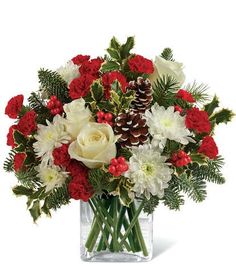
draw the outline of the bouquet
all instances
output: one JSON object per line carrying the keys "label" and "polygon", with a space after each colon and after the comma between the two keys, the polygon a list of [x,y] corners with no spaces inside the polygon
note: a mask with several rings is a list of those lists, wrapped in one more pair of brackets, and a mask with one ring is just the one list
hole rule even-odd
{"label": "bouquet", "polygon": [[92,58],[88,55],[79,54],[55,71],[40,69],[38,73],[39,81],[39,90],[32,93],[24,105],[24,95],[18,95],[10,99],[4,113],[15,120],[7,135],[7,144],[12,148],[4,164],[4,169],[8,172],[14,172],[19,184],[12,189],[17,196],[26,196],[28,209],[35,222],[43,213],[51,217],[51,211],[70,203],[71,199],[85,201],[95,214],[85,246],[88,252],[101,251],[121,252],[126,250],[134,253],[140,251],[145,258],[149,255],[139,222],[140,212],[151,214],[160,202],[172,209],[177,210],[184,204],[185,194],[196,202],[202,202],[206,197],[206,185],[208,181],[223,184],[225,180],[221,172],[223,158],[219,155],[218,148],[213,136],[216,125],[230,121],[233,115],[232,111],[224,108],[219,108],[219,99],[215,96],[211,98],[207,93],[207,85],[195,83],[184,85],[185,77],[182,64],[175,61],[171,49],[167,48],[153,61],[131,51],[134,46],[134,37],[128,37],[126,43],[122,44],[113,36],[106,54],[102,57]]}

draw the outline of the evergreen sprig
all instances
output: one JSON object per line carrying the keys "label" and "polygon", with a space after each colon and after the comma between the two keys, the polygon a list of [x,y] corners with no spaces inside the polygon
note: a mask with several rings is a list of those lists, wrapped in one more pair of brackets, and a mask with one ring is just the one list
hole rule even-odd
{"label": "evergreen sprig", "polygon": [[182,196],[181,191],[176,185],[170,183],[169,187],[166,189],[165,190],[164,197],[163,199],[164,205],[168,206],[171,210],[180,210],[180,206],[184,204],[183,194]]}
{"label": "evergreen sprig", "polygon": [[145,201],[143,211],[148,214],[149,214],[153,213],[155,209],[159,204],[160,199],[159,198],[158,196],[151,196],[149,200],[147,199],[145,199]]}
{"label": "evergreen sprig", "polygon": [[14,170],[14,156],[15,154],[13,150],[11,150],[8,156],[4,162],[3,167],[6,172],[13,172]]}
{"label": "evergreen sprig", "polygon": [[38,177],[38,172],[33,168],[35,167],[32,167],[26,170],[21,170],[15,173],[15,175],[18,180],[21,184],[22,186],[33,189],[38,188],[41,184],[40,179]]}
{"label": "evergreen sprig", "polygon": [[40,69],[38,73],[38,76],[41,87],[47,93],[48,97],[52,96],[53,95],[57,96],[58,99],[64,103],[68,102],[70,101],[67,84],[57,72],[45,69]]}
{"label": "evergreen sprig", "polygon": [[165,48],[161,54],[162,55],[160,56],[166,60],[171,61],[175,61],[173,58],[173,53],[172,49],[168,48]]}
{"label": "evergreen sprig", "polygon": [[189,84],[184,87],[184,89],[191,93],[196,101],[197,103],[204,104],[204,103],[209,101],[210,99],[209,95],[205,92],[207,91],[209,87],[205,84],[201,83],[202,84],[198,84],[195,80],[192,84]]}
{"label": "evergreen sprig", "polygon": [[166,77],[165,75],[158,79],[157,79],[155,83],[154,82],[153,93],[153,103],[157,102],[158,104],[163,106],[166,107],[173,105],[176,99],[176,92],[180,87],[178,83],[173,77],[168,75]]}

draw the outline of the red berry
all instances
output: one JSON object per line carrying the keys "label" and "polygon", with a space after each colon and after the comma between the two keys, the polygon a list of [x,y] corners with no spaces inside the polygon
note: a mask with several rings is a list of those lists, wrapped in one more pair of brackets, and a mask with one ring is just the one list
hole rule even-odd
{"label": "red berry", "polygon": [[122,172],[123,172],[123,164],[117,164],[116,169],[117,171]]}
{"label": "red berry", "polygon": [[58,100],[56,100],[55,103],[55,107],[59,107],[57,108],[61,107],[61,102]]}
{"label": "red berry", "polygon": [[50,109],[54,108],[54,102],[53,101],[49,101],[47,104],[47,108]]}
{"label": "red berry", "polygon": [[126,161],[126,159],[122,156],[121,156],[117,158],[117,160],[120,164],[124,164]]}
{"label": "red berry", "polygon": [[52,115],[56,115],[56,113],[55,109],[51,109],[51,111],[50,111]]}
{"label": "red berry", "polygon": [[52,101],[56,101],[57,99],[57,97],[53,95],[54,96],[51,96],[50,100]]}
{"label": "red berry", "polygon": [[103,119],[99,117],[97,121],[99,123],[103,123]]}
{"label": "red berry", "polygon": [[173,153],[171,158],[171,162],[172,161],[174,162],[178,160],[178,158],[177,153]]}
{"label": "red berry", "polygon": [[174,110],[179,112],[180,113],[184,112],[183,111],[183,110],[180,106],[176,105],[175,107],[174,105]]}
{"label": "red berry", "polygon": [[110,122],[111,121],[113,117],[111,113],[106,113],[105,116],[104,116],[106,121]]}
{"label": "red berry", "polygon": [[98,119],[99,118],[103,118],[105,114],[103,111],[98,111],[97,114]]}
{"label": "red berry", "polygon": [[118,177],[122,174],[121,173],[120,171],[116,171],[113,175],[116,177]]}
{"label": "red berry", "polygon": [[110,163],[112,163],[110,164],[115,166],[119,163],[118,162],[116,158],[112,158]]}
{"label": "red berry", "polygon": [[186,153],[182,150],[181,149],[178,153],[178,157],[181,158],[186,157]]}
{"label": "red berry", "polygon": [[108,169],[111,174],[117,173],[116,172],[116,167],[114,165],[110,165]]}
{"label": "red berry", "polygon": [[122,165],[123,167],[123,172],[126,172],[129,168],[128,164],[126,163]]}
{"label": "red berry", "polygon": [[54,109],[56,114],[60,114],[61,113],[61,109],[60,108],[56,108]]}

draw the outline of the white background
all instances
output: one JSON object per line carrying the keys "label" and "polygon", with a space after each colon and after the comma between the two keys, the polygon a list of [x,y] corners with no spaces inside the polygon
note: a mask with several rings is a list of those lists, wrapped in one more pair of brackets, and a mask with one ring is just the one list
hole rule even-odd
{"label": "white background", "polygon": [[[185,71],[188,81],[195,80],[209,84],[211,94],[218,93],[223,106],[236,110],[235,98],[235,73],[236,55],[235,28],[236,22],[234,1],[200,1],[149,1],[92,1],[88,0],[78,1],[45,1],[7,0],[0,2],[0,74],[1,82],[0,119],[1,165],[9,150],[6,146],[5,136],[12,121],[3,115],[5,106],[10,97],[19,93],[27,94],[37,88],[37,70],[41,67],[55,69],[69,59],[78,54],[103,55],[111,37],[115,35],[123,42],[128,35],[135,35],[136,41],[135,51],[151,59],[167,46],[174,49],[175,58],[185,64]],[[37,225],[33,224],[26,208],[24,199],[17,199],[12,195],[11,188],[16,182],[14,176],[1,171],[0,192],[0,274],[8,275],[13,274],[25,275],[32,274],[106,274],[111,273],[142,274],[146,273],[165,274],[228,274],[236,274],[236,229],[235,220],[236,216],[235,147],[235,133],[236,127],[235,121],[227,126],[223,125],[218,128],[216,140],[221,154],[225,156],[226,164],[224,170],[227,182],[224,186],[208,185],[208,200],[198,205],[190,201],[183,207],[181,212],[172,212],[160,206],[155,213],[154,242],[154,257],[151,262],[138,264],[123,264],[85,263],[80,260],[79,249],[79,202],[74,202],[54,214],[52,219],[42,218]]]}

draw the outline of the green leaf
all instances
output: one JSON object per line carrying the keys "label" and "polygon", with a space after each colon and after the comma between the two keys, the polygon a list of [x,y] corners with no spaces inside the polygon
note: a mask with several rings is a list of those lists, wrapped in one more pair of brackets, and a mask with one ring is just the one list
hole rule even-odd
{"label": "green leaf", "polygon": [[121,46],[121,56],[122,58],[126,58],[130,55],[130,51],[134,46],[134,37],[128,37],[126,43]]}
{"label": "green leaf", "polygon": [[35,155],[32,153],[31,152],[27,152],[27,153],[24,163],[25,166],[28,166],[34,163],[35,161]]}
{"label": "green leaf", "polygon": [[218,112],[213,114],[210,118],[211,122],[213,120],[215,120],[216,124],[223,123],[228,124],[226,123],[230,122],[235,114],[230,110],[228,109],[223,109]]}
{"label": "green leaf", "polygon": [[125,148],[120,148],[119,150],[118,148],[117,156],[120,157],[118,156],[123,156],[126,160],[130,160],[129,159],[132,155],[132,154],[129,149]]}
{"label": "green leaf", "polygon": [[113,61],[108,61],[102,65],[101,71],[105,73],[106,72],[115,71],[120,69],[120,66],[117,62]]}
{"label": "green leaf", "polygon": [[165,59],[166,60],[170,61],[174,61],[173,56],[173,54],[172,49],[168,48],[165,48],[161,54],[161,57]]}
{"label": "green leaf", "polygon": [[14,139],[15,143],[19,145],[21,144],[26,145],[27,141],[27,140],[23,134],[16,130],[15,129],[13,136],[14,134]]}
{"label": "green leaf", "polygon": [[120,98],[117,92],[113,90],[111,90],[110,94],[111,92],[111,100],[118,106],[120,106],[121,102],[120,103]]}
{"label": "green leaf", "polygon": [[15,148],[13,149],[18,153],[26,152],[25,151],[26,148],[24,144],[20,144]]}
{"label": "green leaf", "polygon": [[114,49],[119,51],[121,46],[117,39],[114,37],[113,37],[110,42],[110,48]]}
{"label": "green leaf", "polygon": [[216,108],[219,107],[219,101],[217,97],[218,96],[214,96],[214,97],[211,102],[205,105],[204,108],[206,112],[207,112],[209,116],[213,113]]}
{"label": "green leaf", "polygon": [[92,97],[95,101],[99,101],[103,98],[104,90],[103,92],[103,87],[99,81],[95,81],[95,83],[94,81],[91,87],[91,91]]}
{"label": "green leaf", "polygon": [[119,189],[119,198],[122,204],[126,206],[129,206],[132,201],[132,200],[129,195],[129,190],[127,190],[122,184]]}
{"label": "green leaf", "polygon": [[20,195],[31,196],[33,194],[33,190],[29,188],[25,187],[21,185],[18,185],[14,187],[13,188],[12,190],[15,195]]}
{"label": "green leaf", "polygon": [[120,60],[121,57],[119,51],[117,50],[112,48],[108,48],[107,51],[112,58],[116,60]]}
{"label": "green leaf", "polygon": [[190,156],[192,160],[192,162],[196,162],[201,164],[205,163],[205,156],[201,154],[195,153],[191,154],[190,155]]}
{"label": "green leaf", "polygon": [[40,202],[39,200],[35,200],[33,203],[33,205],[29,210],[30,213],[35,223],[37,220],[40,216],[41,215]]}

